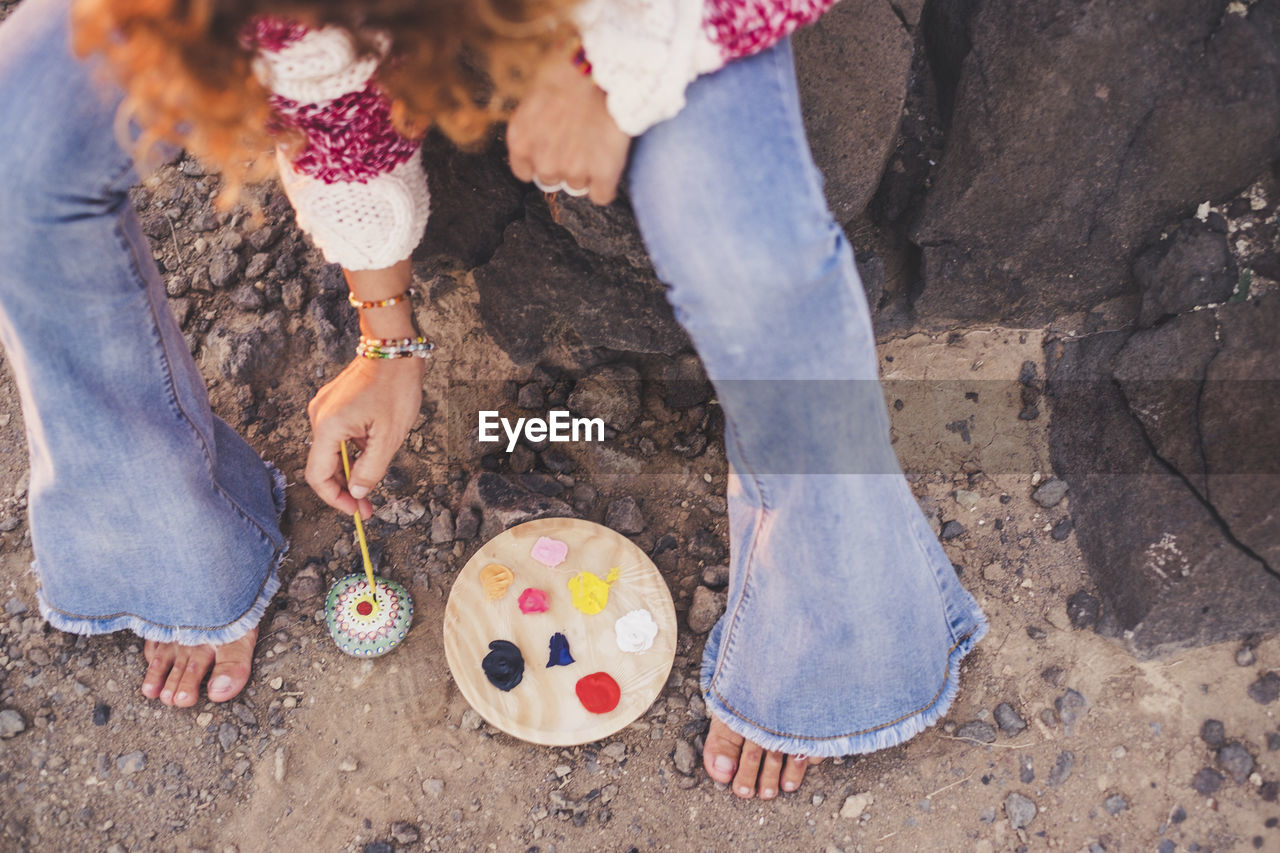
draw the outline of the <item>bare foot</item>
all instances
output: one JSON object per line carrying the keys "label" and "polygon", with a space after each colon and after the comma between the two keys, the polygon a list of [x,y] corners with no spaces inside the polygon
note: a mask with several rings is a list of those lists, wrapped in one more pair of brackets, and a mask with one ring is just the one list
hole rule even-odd
{"label": "bare foot", "polygon": [[713,780],[732,786],[734,795],[748,800],[757,794],[763,801],[777,797],[779,791],[792,792],[799,788],[807,768],[818,764],[823,760],[767,751],[738,735],[713,716],[703,750],[704,768]]}
{"label": "bare foot", "polygon": [[236,696],[246,684],[251,670],[251,662],[258,632],[256,628],[238,640],[222,645],[184,646],[173,643],[145,642],[144,653],[149,665],[140,691],[149,699],[160,699],[163,704],[179,707],[191,707],[198,701],[200,684],[212,669],[207,688],[209,699],[215,702],[224,702]]}

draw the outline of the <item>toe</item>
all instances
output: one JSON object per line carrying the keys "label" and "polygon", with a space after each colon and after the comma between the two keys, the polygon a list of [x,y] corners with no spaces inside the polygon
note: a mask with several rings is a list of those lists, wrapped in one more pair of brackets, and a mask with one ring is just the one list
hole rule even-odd
{"label": "toe", "polygon": [[737,772],[732,783],[734,794],[742,798],[751,798],[755,795],[758,778],[762,761],[764,757],[764,750],[758,745],[750,741],[744,741]]}
{"label": "toe", "polygon": [[170,644],[170,651],[172,656],[169,661],[168,670],[165,674],[165,681],[158,698],[166,705],[173,705],[175,695],[178,691],[181,680],[186,670],[191,651],[189,647],[182,646],[175,644]]}
{"label": "toe", "polygon": [[762,800],[769,800],[775,798],[779,792],[780,777],[783,769],[785,754],[778,752],[767,752],[761,766],[757,789]]}
{"label": "toe", "polygon": [[235,697],[243,688],[247,682],[251,671],[251,664],[257,633],[256,628],[240,640],[217,647],[215,651],[215,663],[207,689],[210,700],[217,702],[227,701]]}
{"label": "toe", "polygon": [[186,664],[173,697],[173,704],[178,707],[190,707],[196,704],[199,694],[199,686],[213,664],[214,655],[212,647],[208,646],[190,648]]}
{"label": "toe", "polygon": [[820,763],[821,759],[806,758],[805,756],[787,756],[781,775],[781,786],[783,791],[790,792],[797,790],[801,783],[808,767]]}
{"label": "toe", "polygon": [[707,735],[703,752],[704,768],[709,776],[715,781],[728,785],[733,779],[738,766],[738,761],[744,739],[732,731],[716,718],[712,717]]}
{"label": "toe", "polygon": [[144,646],[144,655],[147,661],[148,665],[141,688],[142,694],[151,700],[160,697],[174,660],[174,643],[159,643],[152,641],[147,641]]}

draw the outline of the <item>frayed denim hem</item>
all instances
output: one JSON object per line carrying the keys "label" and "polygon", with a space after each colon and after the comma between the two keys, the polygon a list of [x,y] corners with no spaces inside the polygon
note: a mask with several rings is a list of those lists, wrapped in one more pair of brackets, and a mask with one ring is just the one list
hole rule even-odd
{"label": "frayed denim hem", "polygon": [[703,697],[709,712],[734,732],[768,751],[825,758],[869,753],[899,745],[940,721],[947,713],[959,690],[959,663],[987,633],[988,624],[984,616],[980,618],[976,625],[950,652],[944,684],[932,704],[892,723],[843,736],[807,738],[799,735],[786,735],[767,730],[745,719],[728,705],[710,686],[714,674],[713,665],[704,661],[701,672]]}
{"label": "frayed denim hem", "polygon": [[[238,640],[257,627],[272,599],[280,588],[279,568],[289,550],[289,542],[283,539],[272,562],[268,575],[251,607],[233,622],[214,628],[171,626],[155,623],[133,614],[122,614],[100,619],[76,617],[54,610],[46,600],[43,588],[37,588],[37,600],[41,615],[55,629],[73,634],[90,636],[128,630],[145,640],[167,643],[171,642],[186,646],[221,645]],[[286,478],[274,464],[263,460],[273,478],[272,496],[278,517],[282,517],[285,506]]]}

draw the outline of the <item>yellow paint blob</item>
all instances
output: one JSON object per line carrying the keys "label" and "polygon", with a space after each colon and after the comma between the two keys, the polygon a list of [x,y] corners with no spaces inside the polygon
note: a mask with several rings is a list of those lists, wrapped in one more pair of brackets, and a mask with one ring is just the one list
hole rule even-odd
{"label": "yellow paint blob", "polygon": [[480,580],[489,600],[498,600],[504,597],[514,578],[513,572],[507,567],[496,563],[492,563],[485,566],[480,572]]}
{"label": "yellow paint blob", "polygon": [[582,571],[568,581],[572,604],[584,614],[591,615],[599,613],[607,606],[609,594],[609,585],[618,579],[619,568],[612,568],[606,578],[602,580],[594,573]]}

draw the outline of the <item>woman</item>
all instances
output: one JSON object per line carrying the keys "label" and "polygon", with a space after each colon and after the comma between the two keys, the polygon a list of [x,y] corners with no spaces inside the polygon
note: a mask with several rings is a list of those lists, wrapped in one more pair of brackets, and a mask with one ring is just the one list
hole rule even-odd
{"label": "woman", "polygon": [[[331,261],[343,264],[364,335],[356,358],[309,405],[314,434],[306,478],[322,499],[342,512],[362,511],[418,411],[427,343],[413,326],[408,257],[420,237],[429,201],[413,132],[434,122],[461,141],[478,137],[495,113],[475,104],[477,87],[492,86],[492,104],[518,99],[507,132],[513,172],[542,186],[609,202],[624,171],[643,237],[672,304],[711,376],[726,417],[731,544],[728,609],[707,640],[701,681],[712,720],[703,755],[706,771],[745,798],[794,790],[815,759],[894,746],[942,717],[957,689],[958,663],[985,630],[985,621],[926,525],[891,450],[869,316],[848,243],[828,212],[804,136],[786,34],[821,14],[827,0],[594,0],[572,10],[567,3],[308,3],[80,0],[77,32],[85,45],[105,51],[142,129],[233,167],[275,132],[281,178],[304,227]],[[234,697],[247,681],[256,624],[278,585],[280,488],[277,475],[210,410],[200,378],[164,302],[164,289],[127,199],[133,162],[112,131],[119,93],[107,97],[69,47],[67,0],[26,0],[0,34],[0,331],[21,390],[31,452],[30,519],[43,614],[58,628],[84,634],[129,629],[148,639],[144,695],[178,706],[194,705],[204,676],[214,702]],[[339,474],[338,445],[347,439],[364,448],[348,482]]]}

